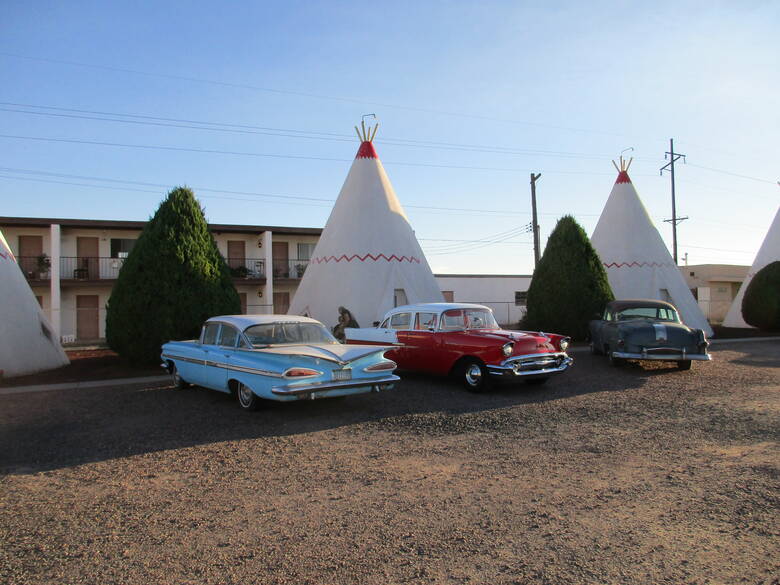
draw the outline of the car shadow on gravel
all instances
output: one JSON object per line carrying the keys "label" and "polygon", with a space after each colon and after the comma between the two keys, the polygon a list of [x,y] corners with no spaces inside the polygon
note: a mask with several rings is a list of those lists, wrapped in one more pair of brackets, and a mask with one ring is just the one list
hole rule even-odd
{"label": "car shadow on gravel", "polygon": [[267,403],[257,412],[242,412],[232,396],[197,387],[178,391],[167,385],[146,388],[118,387],[9,395],[0,399],[0,473],[43,471],[97,461],[220,442],[286,436],[375,423],[388,419],[425,414],[435,414],[450,417],[536,403],[563,400],[594,392],[625,392],[640,388],[648,378],[658,376],[694,376],[696,371],[679,372],[673,367],[648,368],[630,365],[612,369],[602,359],[587,355],[578,358],[574,368],[542,385],[502,384],[481,394],[471,394],[448,380],[406,373],[396,389],[377,394],[290,403]]}

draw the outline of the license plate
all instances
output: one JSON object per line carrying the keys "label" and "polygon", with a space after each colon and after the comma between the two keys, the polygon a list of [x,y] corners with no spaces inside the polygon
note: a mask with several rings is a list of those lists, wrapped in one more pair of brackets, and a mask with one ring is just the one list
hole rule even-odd
{"label": "license plate", "polygon": [[342,369],[340,370],[333,370],[333,381],[347,381],[352,379],[352,369]]}

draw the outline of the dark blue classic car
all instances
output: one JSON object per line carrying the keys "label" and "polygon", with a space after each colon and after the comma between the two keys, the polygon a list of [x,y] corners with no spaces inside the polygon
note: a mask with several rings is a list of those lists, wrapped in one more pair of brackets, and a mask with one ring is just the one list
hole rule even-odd
{"label": "dark blue classic car", "polygon": [[681,320],[675,307],[671,304],[663,301],[638,299],[640,300],[616,300],[607,304],[602,319],[594,320],[589,323],[590,343],[591,353],[599,355],[607,355],[611,365],[621,365],[626,359],[676,362],[678,369],[689,370],[693,360],[704,361],[712,360],[707,351],[708,344],[704,331],[687,327]]}

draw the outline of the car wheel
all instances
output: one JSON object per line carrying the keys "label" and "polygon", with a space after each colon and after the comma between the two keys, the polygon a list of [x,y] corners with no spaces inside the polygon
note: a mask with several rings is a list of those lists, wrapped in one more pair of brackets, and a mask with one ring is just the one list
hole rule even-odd
{"label": "car wheel", "polygon": [[171,364],[170,368],[170,373],[172,380],[174,388],[178,390],[184,389],[190,386],[181,376],[176,368],[175,364]]}
{"label": "car wheel", "polygon": [[680,370],[690,370],[692,365],[692,361],[690,360],[681,360],[677,361],[677,368]]}
{"label": "car wheel", "polygon": [[614,367],[618,367],[623,365],[626,361],[622,358],[616,357],[614,356],[614,352],[610,351],[608,351],[608,360],[610,365]]}
{"label": "car wheel", "polygon": [[257,410],[259,403],[259,399],[249,387],[240,382],[236,382],[236,395],[239,405],[243,410],[252,411]]}
{"label": "car wheel", "polygon": [[477,393],[484,391],[488,384],[488,378],[489,374],[486,368],[479,362],[473,359],[467,359],[458,367],[458,376],[461,382],[467,390]]}

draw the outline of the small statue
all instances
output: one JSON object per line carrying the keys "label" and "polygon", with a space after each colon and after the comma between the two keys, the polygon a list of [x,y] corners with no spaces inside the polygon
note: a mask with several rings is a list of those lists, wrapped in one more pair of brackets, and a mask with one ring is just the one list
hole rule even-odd
{"label": "small statue", "polygon": [[333,327],[333,331],[334,337],[343,343],[345,340],[345,334],[344,329],[348,327],[353,328],[358,328],[359,324],[354,318],[349,310],[342,306],[338,307],[339,315],[337,325]]}

